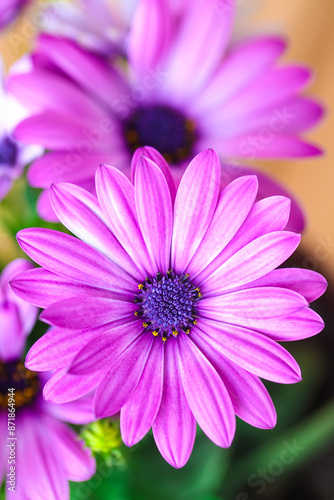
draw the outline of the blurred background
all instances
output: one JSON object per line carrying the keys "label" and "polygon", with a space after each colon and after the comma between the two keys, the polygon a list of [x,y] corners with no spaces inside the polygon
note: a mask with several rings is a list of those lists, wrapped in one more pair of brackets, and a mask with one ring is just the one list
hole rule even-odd
{"label": "blurred background", "polygon": [[[303,381],[297,385],[283,386],[267,383],[278,413],[278,425],[272,432],[255,429],[239,421],[235,440],[230,450],[219,449],[199,432],[194,452],[188,464],[181,470],[174,470],[160,457],[150,434],[143,442],[132,449],[121,448],[122,460],[116,460],[111,468],[101,459],[96,476],[86,483],[72,484],[72,499],[153,500],[186,499],[197,500],[264,500],[268,499],[279,500],[301,499],[306,500],[334,500],[334,330],[334,147],[334,116],[331,112],[334,102],[334,0],[236,0],[239,9],[238,30],[242,33],[274,33],[286,35],[290,45],[283,60],[307,65],[315,70],[314,82],[307,92],[323,103],[327,111],[324,119],[318,127],[308,134],[308,138],[325,150],[324,156],[304,160],[255,162],[263,169],[282,181],[301,202],[307,215],[308,223],[300,249],[288,265],[306,267],[323,273],[329,281],[329,289],[325,295],[312,306],[325,320],[326,328],[319,336],[299,343],[289,343],[288,348],[302,367]],[[14,26],[0,35],[0,50],[7,68],[30,46],[39,28],[35,9],[45,2],[39,0],[28,9]],[[0,267],[21,254],[13,235],[20,227],[0,207]],[[20,206],[23,225],[29,226],[32,222],[29,210],[37,198],[37,194],[20,179],[9,197]],[[6,226],[1,226],[2,220],[6,220]]]}

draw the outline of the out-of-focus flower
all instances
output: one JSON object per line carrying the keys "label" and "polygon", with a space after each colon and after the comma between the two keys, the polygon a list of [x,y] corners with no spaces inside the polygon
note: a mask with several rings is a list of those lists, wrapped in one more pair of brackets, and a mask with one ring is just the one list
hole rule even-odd
{"label": "out-of-focus flower", "polygon": [[68,480],[81,481],[89,479],[95,472],[95,461],[88,450],[83,448],[83,442],[79,441],[76,434],[65,422],[84,424],[94,420],[91,395],[71,403],[58,405],[44,401],[42,395],[43,387],[48,378],[47,374],[40,375],[25,368],[21,359],[26,339],[35,322],[38,310],[15,295],[9,287],[9,281],[17,274],[32,268],[31,264],[23,259],[17,259],[9,264],[4,270],[0,279],[0,451],[0,461],[1,465],[0,484],[5,480],[7,498],[15,498],[19,500],[43,498],[50,500],[64,500],[69,498]]}
{"label": "out-of-focus flower", "polygon": [[18,232],[18,241],[23,250],[42,267],[21,274],[12,283],[15,293],[45,310],[41,316],[42,320],[56,327],[52,333],[41,338],[28,352],[26,364],[30,369],[45,370],[49,364],[59,367],[44,388],[45,398],[60,403],[78,398],[95,388],[95,413],[99,418],[121,413],[121,431],[123,440],[129,447],[141,440],[151,427],[158,447],[165,459],[175,467],[183,466],[188,460],[195,439],[196,421],[211,440],[219,446],[230,446],[235,430],[235,414],[252,425],[262,428],[272,428],[277,420],[271,397],[258,377],[281,383],[292,383],[300,381],[300,369],[289,353],[276,342],[302,339],[318,333],[323,327],[322,319],[307,306],[324,292],[327,282],[317,273],[302,269],[275,269],[291,255],[300,242],[300,235],[284,230],[289,217],[290,201],[278,195],[256,202],[257,180],[255,176],[244,176],[232,182],[221,191],[221,166],[217,155],[211,149],[199,154],[193,159],[182,178],[176,194],[172,176],[165,161],[157,151],[146,148],[137,152],[133,161],[134,186],[117,168],[102,166],[98,168],[96,178],[97,199],[79,186],[63,183],[51,187],[51,203],[59,219],[76,237],[46,229],[26,229]]}
{"label": "out-of-focus flower", "polygon": [[50,15],[45,29],[51,33],[72,38],[84,46],[98,52],[107,57],[115,53],[124,54],[124,42],[129,30],[130,22],[138,0],[124,0],[121,2],[114,2],[106,0],[81,0],[75,3],[71,3],[66,0],[51,4],[46,4],[45,9]]}
{"label": "out-of-focus flower", "polygon": [[5,87],[5,80],[2,61],[0,60],[0,154],[0,201],[5,197],[11,188],[14,180],[21,176],[26,165],[43,150],[40,146],[25,145],[16,140],[13,136],[13,131],[16,126],[25,116],[25,111],[13,97],[6,92]]}
{"label": "out-of-focus flower", "polygon": [[[96,165],[113,161],[113,165],[126,171],[130,156],[138,146],[149,145],[159,150],[174,167],[173,174],[179,180],[192,155],[208,147],[215,148],[225,163],[235,159],[305,157],[319,154],[319,149],[300,139],[299,135],[317,122],[322,114],[321,108],[315,101],[299,96],[310,79],[310,71],[298,65],[277,67],[276,61],[285,49],[285,41],[276,37],[265,36],[249,39],[232,47],[229,42],[233,24],[234,10],[229,0],[216,1],[198,0],[189,3],[177,14],[165,0],[141,0],[138,5],[124,49],[128,66],[114,58],[112,64],[97,53],[87,51],[71,40],[44,34],[39,39],[30,61],[30,72],[14,75],[10,80],[10,90],[31,111],[31,116],[18,125],[15,134],[18,139],[43,145],[49,152],[33,164],[28,173],[28,179],[32,186],[48,189],[52,182],[65,181],[93,190]],[[56,220],[49,203],[48,193],[44,191],[38,205],[39,214],[45,219]],[[293,205],[293,227],[297,232],[303,228],[303,217],[297,206]],[[227,165],[225,169],[228,182],[236,175],[236,170]],[[260,196],[267,195],[266,186],[260,182]],[[280,187],[269,181],[276,194],[282,194]]]}
{"label": "out-of-focus flower", "polygon": [[9,24],[17,18],[20,13],[23,9],[25,7],[32,1],[30,0],[1,0],[0,7],[0,29]]}

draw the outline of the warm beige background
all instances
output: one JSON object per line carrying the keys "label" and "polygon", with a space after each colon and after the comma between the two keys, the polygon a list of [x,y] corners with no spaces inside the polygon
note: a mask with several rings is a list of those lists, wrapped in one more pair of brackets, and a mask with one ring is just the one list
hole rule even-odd
{"label": "warm beige background", "polygon": [[[326,105],[327,117],[315,130],[308,134],[308,138],[325,149],[325,156],[315,159],[294,161],[262,162],[261,165],[280,179],[298,196],[308,213],[308,227],[303,239],[303,247],[310,257],[308,263],[315,268],[326,268],[327,274],[334,277],[334,202],[333,198],[334,172],[334,118],[331,112],[334,102],[334,0],[256,0],[256,7],[248,10],[253,13],[248,21],[252,32],[261,31],[282,33],[290,40],[290,46],[284,60],[304,63],[316,69],[316,78],[308,93],[316,97]],[[7,65],[14,61],[28,45],[32,38],[36,19],[29,10],[15,28],[19,38],[15,38],[8,32],[0,39],[0,51],[4,56]],[[254,0],[238,0],[239,8],[248,7],[246,2],[254,2]],[[16,252],[14,245],[7,243],[7,252]]]}

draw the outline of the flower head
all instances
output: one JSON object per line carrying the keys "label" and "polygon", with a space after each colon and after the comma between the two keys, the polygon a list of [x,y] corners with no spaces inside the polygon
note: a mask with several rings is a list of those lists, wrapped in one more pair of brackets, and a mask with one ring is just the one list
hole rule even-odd
{"label": "flower head", "polygon": [[71,403],[56,405],[45,401],[42,396],[43,387],[51,374],[39,374],[26,368],[22,359],[25,340],[36,320],[37,308],[25,302],[16,296],[9,287],[9,281],[17,274],[32,268],[30,263],[22,259],[17,259],[9,264],[1,274],[0,283],[0,448],[0,460],[3,465],[0,476],[0,484],[6,480],[6,491],[14,492],[18,500],[29,498],[47,498],[51,500],[69,499],[68,480],[81,481],[91,478],[95,470],[95,462],[88,450],[83,448],[83,442],[78,440],[76,434],[65,422],[80,424],[91,422],[94,418],[92,411],[92,400],[90,395]]}
{"label": "flower head", "polygon": [[187,168],[176,193],[171,174],[159,152],[144,148],[135,155],[132,167],[134,184],[116,168],[100,166],[96,175],[97,198],[78,186],[62,183],[51,187],[51,203],[59,219],[76,237],[46,229],[26,229],[17,234],[22,250],[43,267],[22,274],[12,282],[15,293],[44,309],[40,319],[56,327],[52,333],[41,338],[28,353],[26,364],[29,369],[46,370],[50,365],[59,367],[44,388],[44,395],[49,401],[64,402],[78,398],[95,388],[95,412],[98,419],[121,412],[121,431],[124,442],[130,446],[136,443],[152,428],[157,445],[164,458],[175,467],[183,466],[188,459],[195,439],[196,421],[212,441],[223,448],[229,446],[233,440],[236,415],[252,425],[263,428],[274,427],[276,420],[275,409],[268,393],[259,377],[281,383],[294,383],[300,380],[300,369],[289,353],[276,342],[301,339],[318,333],[323,327],[322,319],[307,306],[325,291],[326,282],[318,273],[301,269],[274,269],[285,261],[298,246],[300,235],[284,230],[289,217],[290,201],[278,195],[257,202],[257,180],[255,176],[243,176],[221,189],[221,165],[215,152],[208,150],[197,155]]}
{"label": "flower head", "polygon": [[[27,179],[33,186],[48,189],[51,183],[65,181],[93,190],[96,165],[113,161],[115,166],[126,172],[131,154],[139,147],[148,145],[159,150],[173,166],[173,175],[178,181],[193,155],[209,147],[215,148],[225,163],[226,183],[246,173],[242,168],[229,168],[230,161],[236,159],[304,157],[319,154],[319,149],[300,139],[299,135],[317,122],[322,114],[322,108],[314,101],[300,96],[311,76],[309,69],[295,65],[278,67],[276,62],[286,45],[281,38],[267,36],[255,37],[231,47],[230,38],[235,12],[230,1],[200,0],[185,3],[183,9],[175,10],[175,2],[141,0],[134,15],[124,49],[127,63],[114,56],[111,63],[106,57],[80,47],[73,40],[42,34],[31,57],[30,72],[13,75],[10,81],[11,92],[30,110],[31,116],[17,126],[15,136],[26,143],[36,142],[50,151],[31,166]],[[282,194],[281,188],[265,177],[260,183],[259,196]],[[39,213],[46,219],[54,220],[55,216],[50,206],[48,194],[44,192],[38,204]],[[303,218],[298,208],[293,205],[294,228],[297,232],[303,228]]]}

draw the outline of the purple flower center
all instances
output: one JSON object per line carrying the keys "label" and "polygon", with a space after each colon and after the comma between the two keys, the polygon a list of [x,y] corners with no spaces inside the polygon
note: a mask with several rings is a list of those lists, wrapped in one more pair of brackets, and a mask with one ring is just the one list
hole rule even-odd
{"label": "purple flower center", "polygon": [[[12,361],[4,363],[0,361],[0,409],[7,409],[8,405],[8,397],[13,397],[15,401],[15,408],[16,410],[33,403],[40,392],[40,385],[37,373],[27,370],[21,361]],[[13,391],[9,392],[10,389],[14,389]]]}
{"label": "purple flower center", "polygon": [[177,164],[192,156],[193,151],[193,147],[198,137],[196,129],[196,125],[193,121],[186,117],[179,111],[167,106],[158,105],[160,106],[151,106],[141,107],[134,112],[127,120],[125,124],[125,135],[131,154],[139,147],[148,146],[154,147],[161,153],[169,163]]}
{"label": "purple flower center", "polygon": [[173,271],[169,271],[163,276],[159,271],[154,278],[146,278],[145,282],[138,285],[140,292],[135,298],[135,302],[140,304],[140,308],[135,312],[135,316],[140,316],[144,319],[143,326],[152,332],[156,337],[159,333],[164,341],[171,335],[177,336],[182,331],[189,335],[191,326],[197,323],[196,316],[196,309],[197,303],[201,296],[199,288],[194,286],[189,279],[189,274],[176,275]]}
{"label": "purple flower center", "polygon": [[5,137],[1,139],[0,140],[0,165],[2,164],[9,165],[13,165],[16,163],[17,155],[17,146],[9,137]]}

